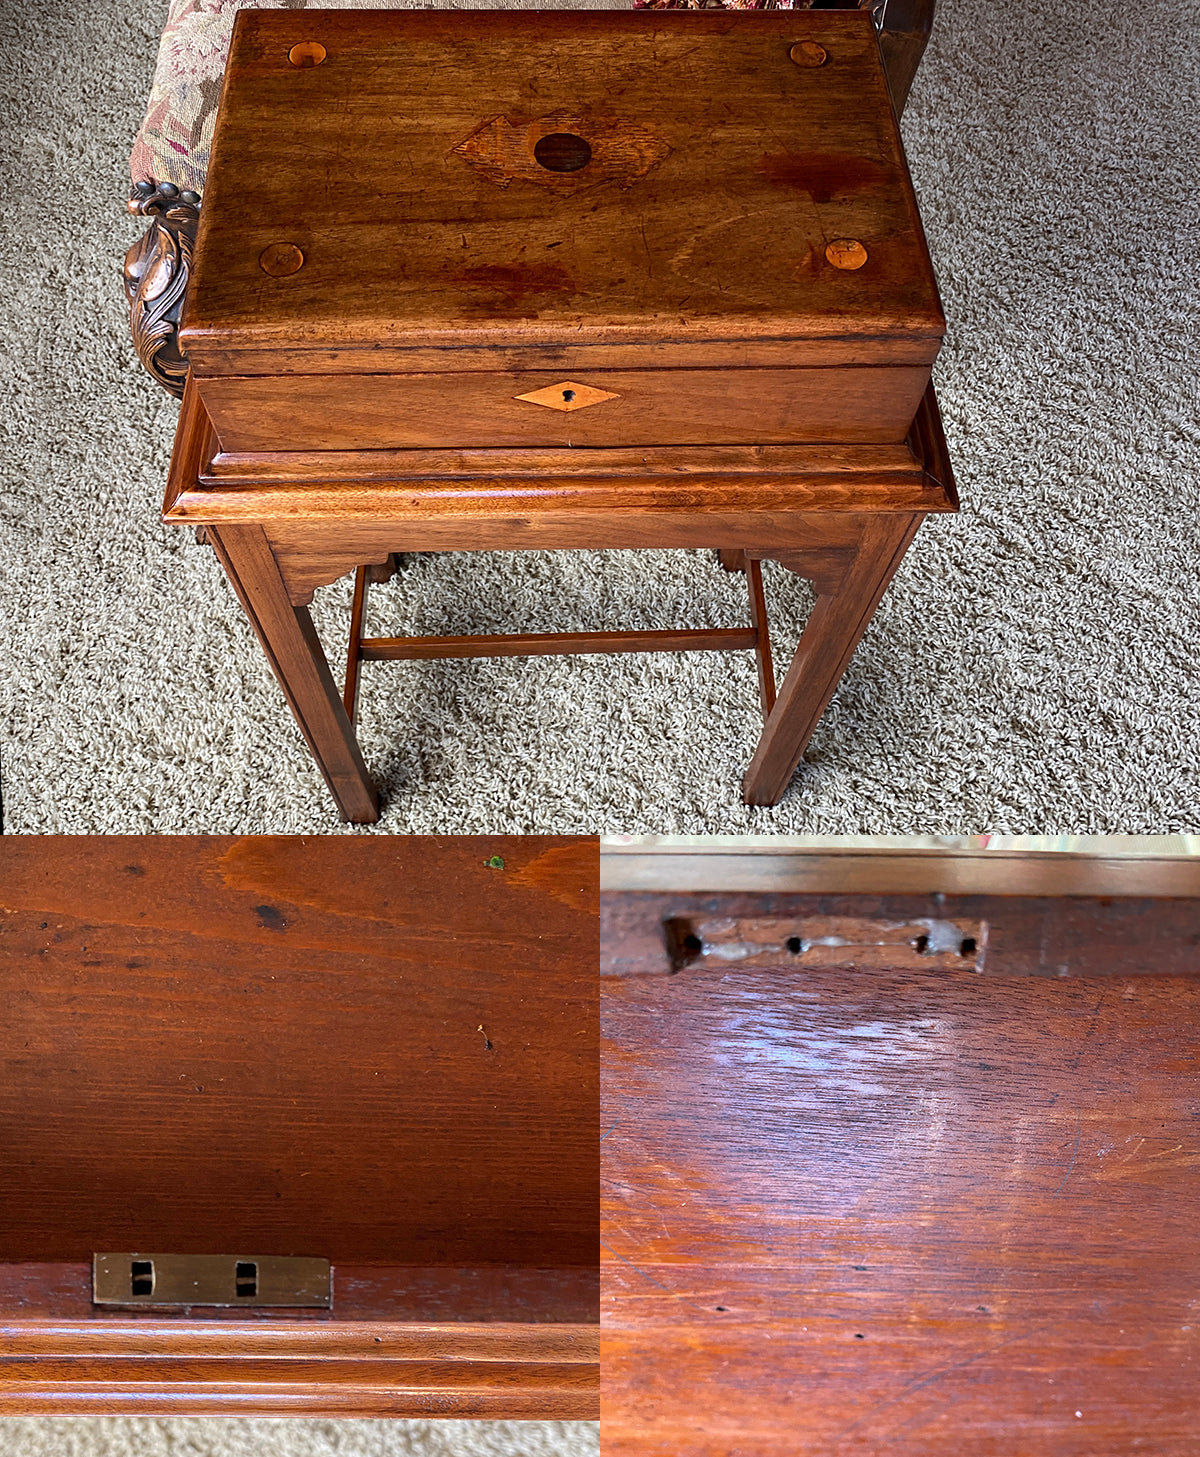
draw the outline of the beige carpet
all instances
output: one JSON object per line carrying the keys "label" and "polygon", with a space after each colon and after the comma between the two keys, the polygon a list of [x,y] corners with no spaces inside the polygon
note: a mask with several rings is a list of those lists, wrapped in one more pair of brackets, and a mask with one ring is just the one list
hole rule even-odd
{"label": "beige carpet", "polygon": [[[753,671],[746,657],[523,660],[367,667],[361,735],[387,796],[386,832],[561,831],[872,833],[1168,832],[1200,825],[1200,630],[1196,322],[1198,48],[1196,0],[1097,5],[1080,0],[945,0],[905,130],[952,331],[938,374],[965,510],[923,529],[784,802],[774,810],[745,810],[737,786],[756,734]],[[150,74],[162,0],[5,0],[8,110],[0,147],[8,194],[0,220],[0,321],[6,348],[0,609],[0,688],[5,825],[9,831],[320,831],[335,828],[325,796],[263,660],[208,551],[156,523],[175,410],[138,371],[126,338],[117,266],[136,228],[121,212],[126,156]],[[428,559],[378,597],[381,624],[420,631],[739,622],[741,590],[704,556],[615,554]],[[779,653],[794,643],[808,602],[803,584],[771,570]],[[340,658],[346,592],[323,592],[318,616]]]}
{"label": "beige carpet", "polygon": [[278,1418],[12,1418],[0,1420],[0,1453],[5,1457],[598,1457],[598,1423],[359,1420],[313,1420]]}

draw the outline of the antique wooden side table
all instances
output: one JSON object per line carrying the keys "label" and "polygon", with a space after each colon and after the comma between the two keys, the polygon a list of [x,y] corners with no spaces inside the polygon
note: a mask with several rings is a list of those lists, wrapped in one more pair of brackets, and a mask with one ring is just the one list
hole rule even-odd
{"label": "antique wooden side table", "polygon": [[598,1388],[598,1076],[596,843],[587,839],[79,837],[0,838],[0,1413],[175,1413],[596,1419]]}
{"label": "antique wooden side table", "polygon": [[[233,38],[180,343],[191,361],[164,519],[204,527],[258,633],[343,817],[370,822],[379,804],[352,727],[362,660],[655,650],[755,650],[765,727],[743,783],[748,803],[776,803],[922,517],[957,506],[929,374],[945,328],[872,23],[866,11],[804,12],[241,12]],[[748,575],[748,625],[741,629],[362,639],[366,584],[404,551],[708,546]],[[776,692],[759,564],[766,557],[812,579],[818,598],[790,668]],[[346,688],[340,698],[307,610],[314,589],[358,568]]]}

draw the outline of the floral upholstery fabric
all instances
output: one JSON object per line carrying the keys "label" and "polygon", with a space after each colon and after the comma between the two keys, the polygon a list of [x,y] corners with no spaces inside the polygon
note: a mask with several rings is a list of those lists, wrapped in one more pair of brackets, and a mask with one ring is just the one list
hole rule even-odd
{"label": "floral upholstery fabric", "polygon": [[146,115],[131,154],[132,181],[169,182],[181,189],[202,192],[212,144],[214,125],[234,19],[237,11],[244,8],[281,9],[394,9],[395,0],[172,0],[162,36]]}
{"label": "floral upholstery fabric", "polygon": [[[182,190],[202,193],[212,144],[214,125],[235,14],[241,8],[331,9],[394,9],[395,0],[172,0],[163,32],[147,112],[131,155],[132,182],[171,183]],[[633,0],[634,8],[669,9],[727,8],[735,9],[799,9],[811,7],[815,0]],[[884,0],[859,0],[873,10]]]}

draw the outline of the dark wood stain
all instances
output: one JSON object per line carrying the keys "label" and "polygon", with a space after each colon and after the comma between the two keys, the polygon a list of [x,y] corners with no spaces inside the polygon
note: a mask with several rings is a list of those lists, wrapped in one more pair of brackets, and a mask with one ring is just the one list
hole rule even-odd
{"label": "dark wood stain", "polygon": [[[597,876],[595,842],[515,837],[419,839],[7,837],[0,850],[0,1261],[84,1260],[96,1249],[233,1250],[318,1254],[349,1263],[595,1265],[597,1192],[596,919],[580,887]],[[147,873],[128,875],[131,849]],[[483,863],[499,854],[505,871]]]}
{"label": "dark wood stain", "polygon": [[455,281],[490,293],[485,306],[490,310],[496,306],[495,294],[502,295],[504,300],[514,306],[531,298],[577,292],[577,286],[567,270],[551,262],[522,264],[482,264],[462,270],[454,274]]}
{"label": "dark wood stain", "polygon": [[774,186],[793,187],[808,192],[815,203],[828,203],[835,197],[845,197],[855,192],[885,186],[889,175],[887,169],[869,158],[849,153],[785,153],[766,154],[759,163],[759,170]]}

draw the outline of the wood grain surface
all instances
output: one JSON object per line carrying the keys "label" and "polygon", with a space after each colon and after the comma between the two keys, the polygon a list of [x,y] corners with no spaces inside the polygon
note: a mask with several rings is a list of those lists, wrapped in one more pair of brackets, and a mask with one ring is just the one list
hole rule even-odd
{"label": "wood grain surface", "polygon": [[314,1254],[344,1264],[594,1266],[597,1174],[595,842],[536,838],[241,839],[28,837],[0,841],[0,1260],[73,1261],[105,1249]]}
{"label": "wood grain surface", "polygon": [[511,1419],[593,1419],[595,1411],[598,1332],[594,1325],[424,1325],[383,1320],[322,1323],[297,1321],[207,1323],[190,1319],[152,1322],[143,1319],[122,1324],[110,1320],[18,1322],[0,1325],[0,1412],[70,1415],[168,1414],[493,1417]]}
{"label": "wood grain surface", "polygon": [[[19,838],[0,840],[0,1411],[8,1413],[213,1413],[593,1419],[598,1411],[596,842],[543,838]],[[311,1311],[112,1308],[91,1305],[89,1260],[93,1250],[153,1248],[179,1253],[256,1252],[318,1255],[333,1260],[333,1309]]]}
{"label": "wood grain surface", "polygon": [[854,837],[830,837],[829,843],[798,845],[784,838],[750,840],[714,836],[654,845],[611,841],[602,847],[601,889],[689,894],[718,893],[898,894],[1011,897],[1110,897],[1200,898],[1200,856],[1180,854],[1167,836],[1161,854],[1129,853],[1123,836],[1105,837],[1106,851],[1050,851],[938,847],[895,848],[849,843]]}
{"label": "wood grain surface", "polygon": [[[448,369],[456,348],[486,339],[493,348],[769,337],[798,341],[791,363],[804,363],[804,339],[894,337],[904,348],[920,340],[927,365],[935,356],[944,325],[870,18],[864,13],[426,13],[247,11],[235,23],[181,340],[198,374],[214,374],[208,351],[275,350],[286,356],[344,346],[445,346]],[[464,144],[495,126],[521,129],[531,149],[540,135],[577,131],[594,151],[589,165],[533,183],[507,152],[512,180],[495,177]],[[863,241],[870,261],[852,273],[828,265],[825,246],[838,237]],[[284,278],[264,275],[259,255],[280,243],[300,249],[304,266]],[[816,70],[795,65],[789,48],[805,37],[825,46],[829,62]],[[287,60],[291,45],[313,40],[327,48],[321,65],[299,69]],[[628,141],[649,167],[618,167],[612,139]]]}
{"label": "wood grain surface", "polygon": [[1192,919],[1192,976],[1044,978],[764,967],[607,978],[602,984],[603,1133],[602,1416],[607,1453],[680,1457],[774,1457],[778,1454],[1021,1454],[1196,1453],[1200,1386],[1200,1237],[1195,1216],[1200,1165],[1200,989]]}
{"label": "wood grain surface", "polygon": [[[929,379],[929,366],[904,367],[706,370],[589,371],[579,380],[563,373],[384,374],[198,378],[199,389],[225,452],[306,451],[456,448],[553,448],[828,442],[893,443],[904,439]],[[521,394],[572,381],[616,396],[577,410],[560,411],[522,399]]]}
{"label": "wood grain surface", "polygon": [[[389,1321],[395,1324],[439,1325],[456,1324],[588,1325],[598,1320],[598,1265],[580,1265],[551,1268],[516,1265],[436,1266],[339,1264],[332,1267],[333,1308],[289,1308],[286,1320],[325,1323]],[[22,1322],[32,1341],[47,1322],[55,1328],[103,1327],[114,1332],[131,1329],[168,1331],[179,1327],[179,1313],[141,1306],[119,1307],[93,1305],[91,1262],[0,1263],[0,1311],[11,1335],[14,1322]],[[186,1322],[250,1325],[279,1322],[281,1311],[266,1308],[194,1307],[188,1309]]]}

